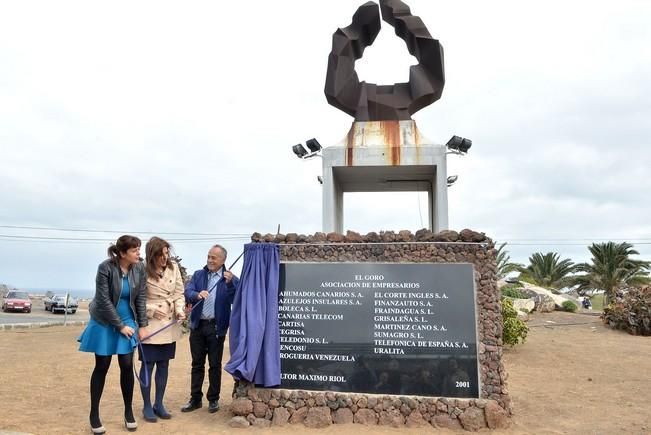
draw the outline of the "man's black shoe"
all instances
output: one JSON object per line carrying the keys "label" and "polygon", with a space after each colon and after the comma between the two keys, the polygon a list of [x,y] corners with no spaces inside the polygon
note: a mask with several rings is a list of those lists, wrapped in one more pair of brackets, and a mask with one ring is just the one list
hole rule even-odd
{"label": "man's black shoe", "polygon": [[219,406],[218,401],[209,401],[208,411],[211,413],[214,413],[218,411],[219,410]]}
{"label": "man's black shoe", "polygon": [[195,401],[191,400],[181,408],[182,413],[183,412],[189,412],[193,411],[202,407],[202,402],[200,401]]}

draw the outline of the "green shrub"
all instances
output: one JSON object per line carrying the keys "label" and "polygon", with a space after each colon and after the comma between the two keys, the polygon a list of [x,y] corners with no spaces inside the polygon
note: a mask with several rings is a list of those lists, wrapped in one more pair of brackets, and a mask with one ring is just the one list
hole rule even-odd
{"label": "green shrub", "polygon": [[508,297],[516,299],[527,299],[528,297],[518,288],[514,286],[508,285],[506,285],[501,288],[501,293],[502,297]]}
{"label": "green shrub", "polygon": [[561,306],[564,311],[571,312],[576,312],[576,311],[578,308],[577,304],[576,304],[572,301],[566,300],[568,301],[564,301]]}
{"label": "green shrub", "polygon": [[512,318],[517,318],[517,310],[513,307],[513,303],[511,299],[506,299],[502,301],[502,313],[503,319]]}
{"label": "green shrub", "polygon": [[517,344],[521,341],[523,343],[525,342],[528,332],[528,328],[525,323],[521,320],[516,318],[509,318],[504,321],[503,342],[508,345],[513,346]]}
{"label": "green shrub", "polygon": [[513,307],[512,301],[508,299],[503,299],[502,304],[503,330],[503,343],[513,346],[520,342],[524,343],[529,330],[525,322],[517,318],[517,312]]}

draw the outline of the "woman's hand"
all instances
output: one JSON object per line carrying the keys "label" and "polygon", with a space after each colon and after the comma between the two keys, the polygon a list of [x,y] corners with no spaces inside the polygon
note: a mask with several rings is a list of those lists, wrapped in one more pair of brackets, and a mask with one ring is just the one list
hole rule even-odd
{"label": "woman's hand", "polygon": [[147,328],[143,327],[140,327],[138,330],[138,337],[139,341],[141,341],[149,335]]}
{"label": "woman's hand", "polygon": [[186,315],[184,311],[181,311],[177,313],[177,320],[184,320],[186,319]]}
{"label": "woman's hand", "polygon": [[131,338],[131,337],[134,333],[135,332],[133,328],[130,327],[125,325],[125,326],[120,329],[120,333],[121,333],[127,337],[127,338]]}

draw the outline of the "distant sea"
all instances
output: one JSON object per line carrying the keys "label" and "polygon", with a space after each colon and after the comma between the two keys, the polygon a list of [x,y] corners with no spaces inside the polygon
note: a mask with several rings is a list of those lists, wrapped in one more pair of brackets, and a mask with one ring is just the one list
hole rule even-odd
{"label": "distant sea", "polygon": [[73,296],[79,299],[91,299],[94,297],[95,291],[94,289],[77,289],[55,288],[23,288],[31,294],[38,295],[44,295],[47,291],[51,291],[57,294],[64,294],[68,291],[72,297]]}

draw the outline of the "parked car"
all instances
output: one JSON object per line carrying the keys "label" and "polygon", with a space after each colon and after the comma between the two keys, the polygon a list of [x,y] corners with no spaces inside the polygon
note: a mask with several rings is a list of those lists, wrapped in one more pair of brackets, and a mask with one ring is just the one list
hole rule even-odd
{"label": "parked car", "polygon": [[50,291],[48,291],[43,299],[45,312],[46,311],[52,311],[52,305],[56,303],[59,300],[56,298],[64,298],[65,301],[65,295],[58,295]]}
{"label": "parked car", "polygon": [[3,299],[2,305],[2,309],[4,312],[11,311],[20,311],[28,313],[32,312],[31,311],[32,305],[31,301],[27,292],[21,291],[9,291]]}
{"label": "parked car", "polygon": [[77,300],[73,297],[69,295],[67,306],[66,305],[66,295],[55,295],[48,299],[44,299],[45,309],[46,311],[50,310],[53,314],[57,312],[65,312],[67,307],[67,312],[71,314],[76,313],[78,306]]}
{"label": "parked car", "polygon": [[47,292],[43,300],[44,306],[45,311],[51,311],[52,300],[56,295],[50,292]]}

